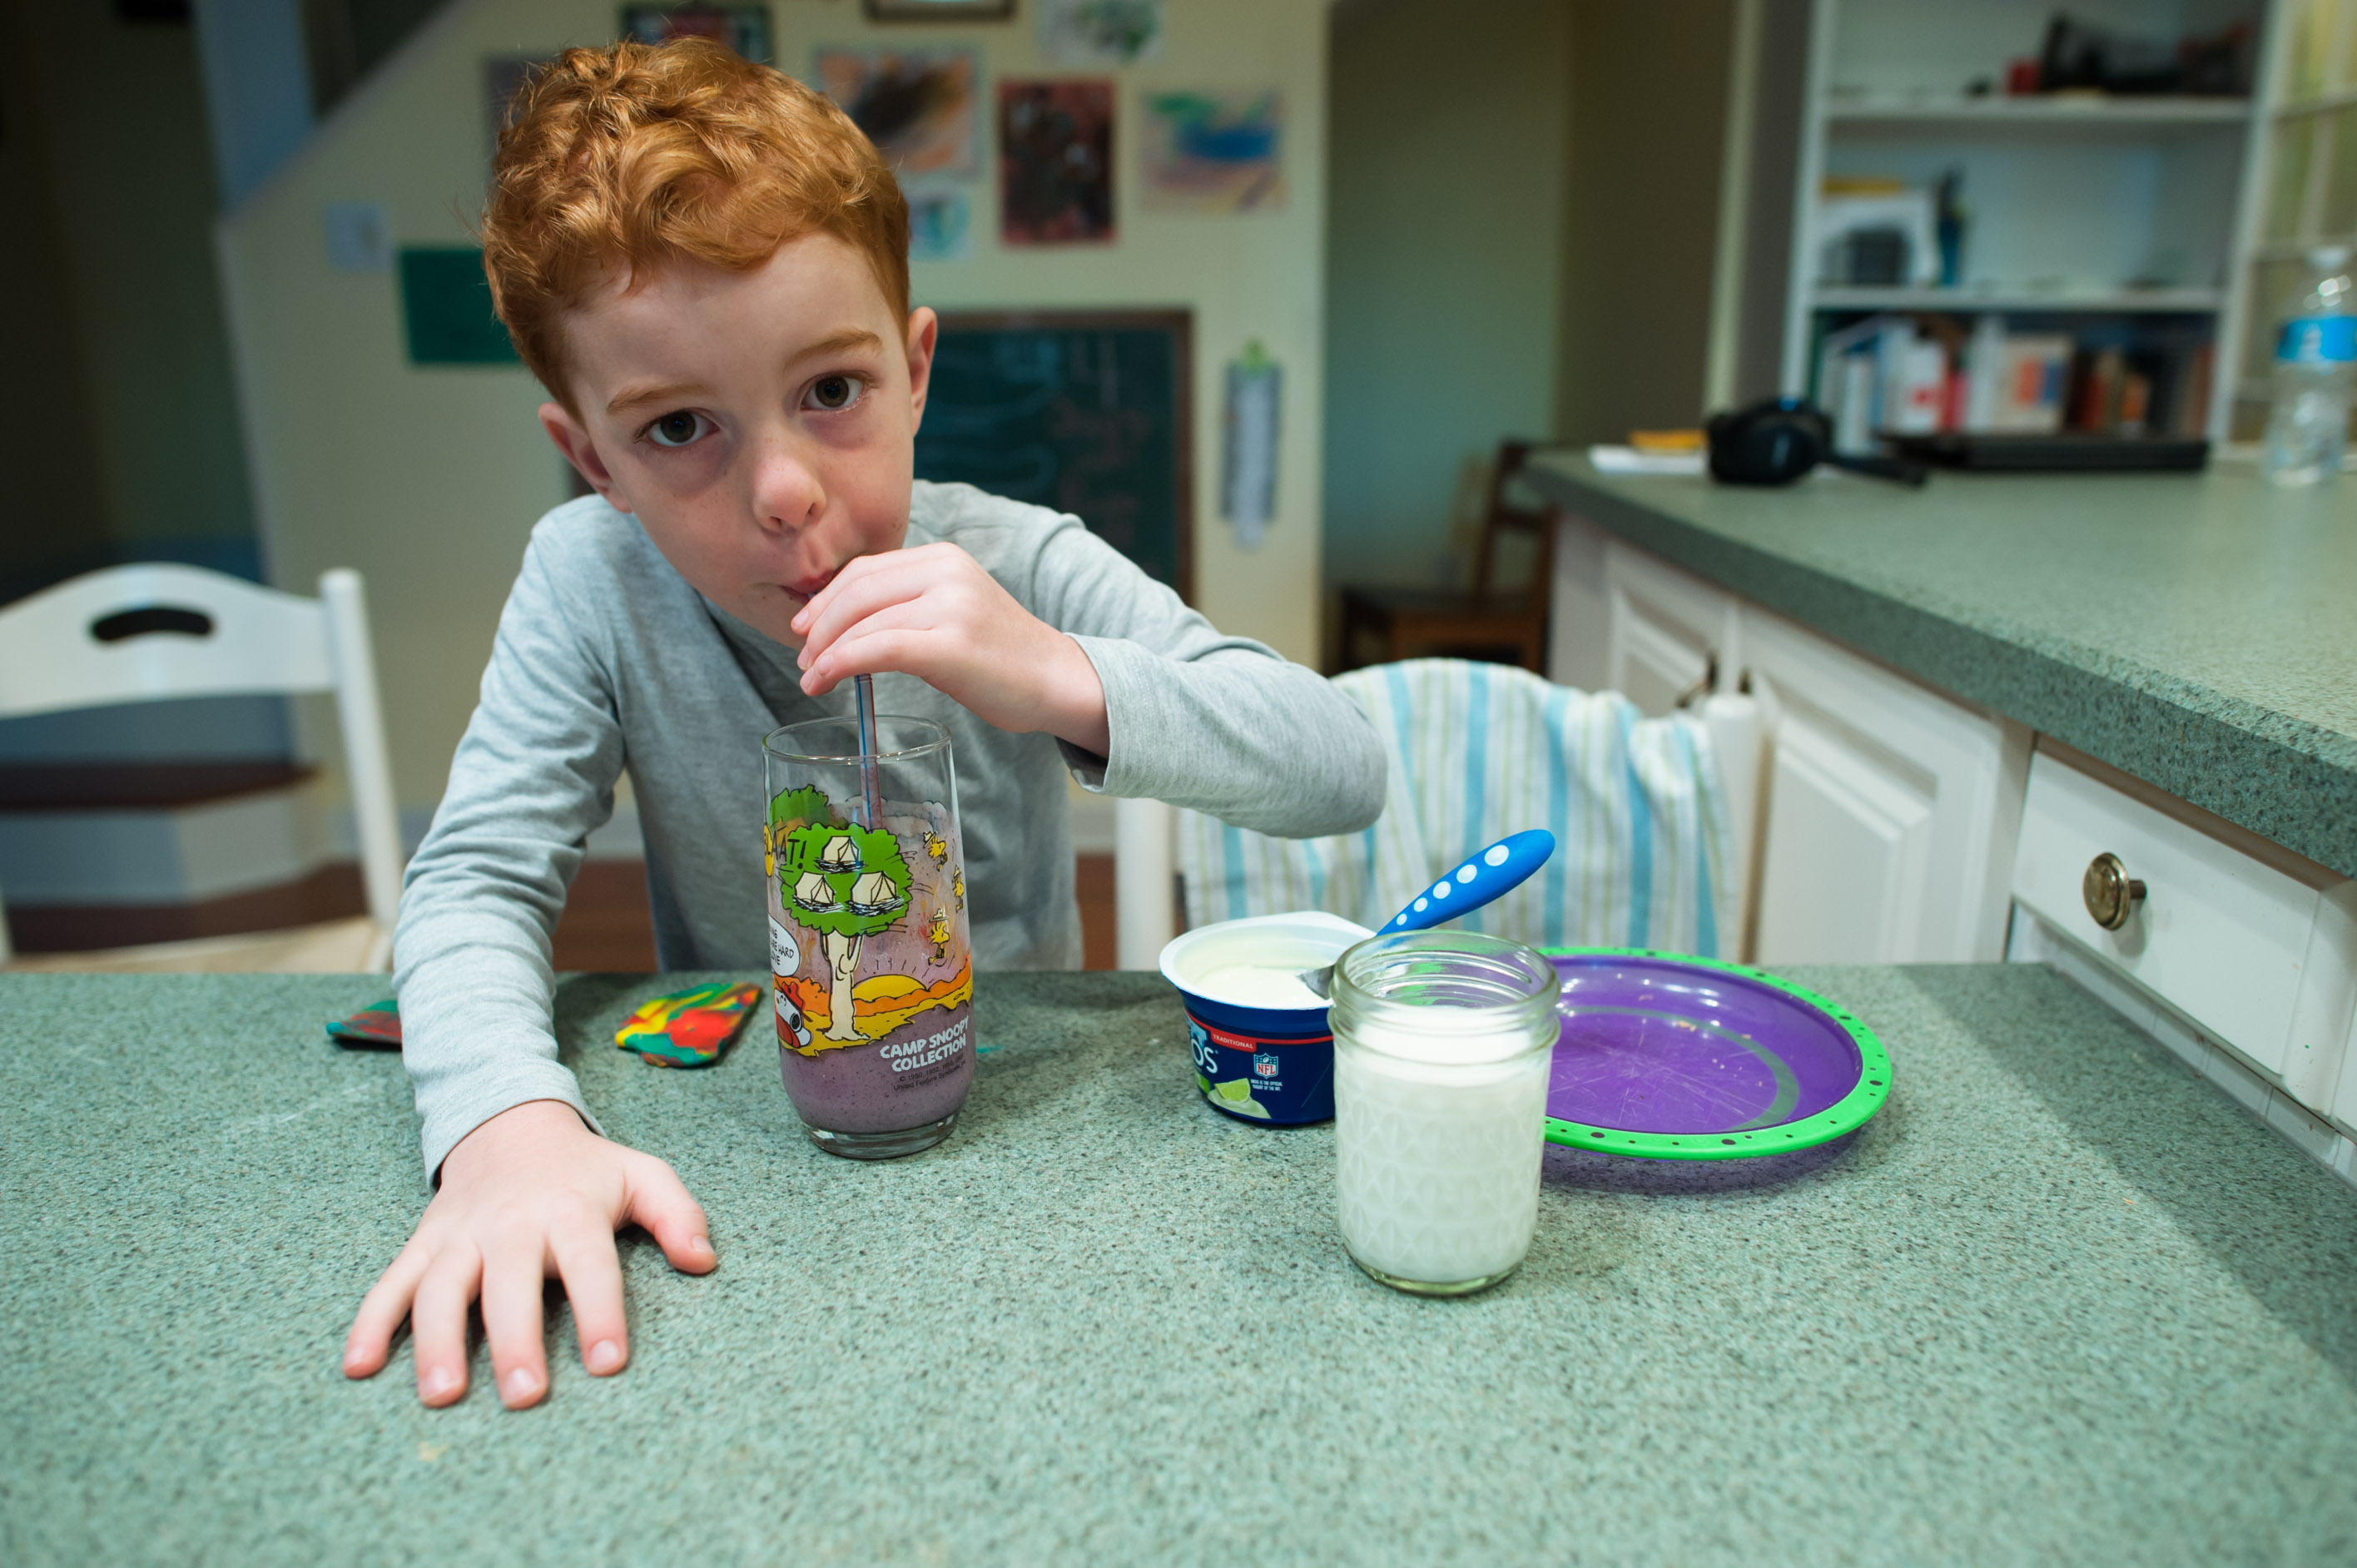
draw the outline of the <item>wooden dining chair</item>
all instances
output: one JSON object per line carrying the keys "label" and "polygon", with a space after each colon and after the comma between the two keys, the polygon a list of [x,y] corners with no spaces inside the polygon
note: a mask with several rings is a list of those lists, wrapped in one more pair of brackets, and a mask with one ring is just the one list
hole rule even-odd
{"label": "wooden dining chair", "polygon": [[[1344,671],[1415,657],[1444,656],[1512,663],[1538,674],[1544,671],[1552,555],[1557,515],[1552,505],[1525,506],[1513,499],[1511,488],[1534,446],[1526,440],[1502,441],[1490,478],[1471,591],[1345,585],[1341,590],[1340,668]],[[1500,544],[1513,535],[1528,535],[1533,544],[1530,580],[1520,587],[1502,587],[1497,579]]]}

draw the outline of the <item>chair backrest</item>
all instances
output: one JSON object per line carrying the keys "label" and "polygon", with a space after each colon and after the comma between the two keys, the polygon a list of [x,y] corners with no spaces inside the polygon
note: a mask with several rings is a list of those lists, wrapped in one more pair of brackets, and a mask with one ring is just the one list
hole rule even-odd
{"label": "chair backrest", "polygon": [[1384,742],[1391,767],[1386,809],[1363,833],[1308,841],[1272,839],[1181,811],[1176,840],[1190,926],[1260,913],[1320,908],[1377,927],[1430,881],[1488,843],[1523,828],[1547,827],[1558,846],[1545,869],[1496,904],[1464,918],[1468,927],[1544,945],[1624,945],[1724,956],[1738,950],[1746,870],[1737,830],[1757,756],[1718,757],[1720,728],[1691,714],[1648,721],[1619,693],[1584,693],[1508,666],[1426,659],[1350,672],[1334,682],[1363,709]]}
{"label": "chair backrest", "polygon": [[1477,597],[1487,597],[1495,581],[1497,550],[1504,536],[1516,533],[1528,534],[1534,542],[1534,555],[1527,592],[1533,610],[1543,609],[1549,588],[1554,539],[1558,514],[1553,505],[1527,506],[1515,502],[1512,488],[1534,446],[1527,440],[1502,440],[1492,466],[1475,565],[1474,592]]}
{"label": "chair backrest", "polygon": [[335,682],[324,604],[207,570],[174,564],[136,564],[93,571],[0,609],[0,718],[158,699],[331,690]]}
{"label": "chair backrest", "polygon": [[198,567],[148,563],[88,573],[0,609],[0,718],[165,699],[334,691],[336,695],[371,913],[389,939],[398,904],[402,848],[361,582],[350,569],[332,570],[320,578],[321,598],[308,599]]}

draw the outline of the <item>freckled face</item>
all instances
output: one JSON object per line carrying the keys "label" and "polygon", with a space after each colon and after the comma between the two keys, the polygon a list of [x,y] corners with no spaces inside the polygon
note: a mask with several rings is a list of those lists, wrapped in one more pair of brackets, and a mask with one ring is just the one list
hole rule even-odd
{"label": "freckled face", "polygon": [[637,281],[618,278],[585,299],[564,321],[577,416],[553,402],[539,412],[553,439],[606,499],[637,518],[659,550],[690,584],[726,610],[787,645],[800,646],[789,621],[853,557],[898,549],[906,538],[915,434],[922,413],[937,326],[929,308],[898,322],[859,252],[831,235],[813,233],[786,242],[761,268],[742,274],[683,261]]}

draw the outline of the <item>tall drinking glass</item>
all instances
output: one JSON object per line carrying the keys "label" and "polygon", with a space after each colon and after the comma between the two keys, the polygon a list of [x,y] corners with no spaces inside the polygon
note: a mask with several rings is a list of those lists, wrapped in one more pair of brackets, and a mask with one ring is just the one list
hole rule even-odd
{"label": "tall drinking glass", "polygon": [[1534,1237],[1543,1155],[1549,1064],[1559,1030],[1557,972],[1544,957],[1523,944],[1475,932],[1436,930],[1376,936],[1348,950],[1336,965],[1332,1013],[1340,1229],[1351,1257],[1372,1278],[1406,1292],[1445,1295],[1469,1294],[1498,1283],[1521,1263]]}
{"label": "tall drinking glass", "polygon": [[921,1150],[950,1135],[971,1083],[973,972],[950,736],[942,725],[914,717],[879,717],[873,752],[862,752],[856,721],[826,719],[783,726],[763,740],[769,803],[765,840],[775,1012],[784,1088],[811,1140],[830,1153],[865,1160],[888,1158]]}

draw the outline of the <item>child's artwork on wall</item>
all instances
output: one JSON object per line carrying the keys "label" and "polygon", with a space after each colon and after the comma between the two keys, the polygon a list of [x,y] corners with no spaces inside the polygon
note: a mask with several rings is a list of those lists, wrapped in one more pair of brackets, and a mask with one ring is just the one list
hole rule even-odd
{"label": "child's artwork on wall", "polygon": [[973,177],[979,173],[979,59],[975,50],[962,48],[885,49],[822,48],[813,56],[814,84],[841,105],[900,175]]}
{"label": "child's artwork on wall", "polygon": [[509,365],[520,362],[507,332],[495,311],[480,249],[474,247],[401,247],[396,257],[409,361],[420,365]]}
{"label": "child's artwork on wall", "polygon": [[1239,548],[1254,550],[1263,541],[1275,507],[1282,371],[1256,339],[1248,344],[1243,356],[1226,366],[1221,513],[1233,523]]}
{"label": "child's artwork on wall", "polygon": [[1110,242],[1114,234],[1113,158],[1114,86],[1106,78],[1028,81],[1002,81],[999,92],[999,128],[1002,184],[1002,239],[1010,246]]}
{"label": "child's artwork on wall", "polygon": [[1043,59],[1053,64],[1124,65],[1159,59],[1164,33],[1164,0],[1035,0],[1039,45]]}
{"label": "child's artwork on wall", "polygon": [[331,202],[322,208],[322,223],[329,265],[339,271],[382,273],[391,269],[392,258],[389,220],[382,202]]}
{"label": "child's artwork on wall", "polygon": [[910,262],[958,262],[971,259],[971,198],[967,189],[957,187],[902,187],[909,208]]}
{"label": "child's artwork on wall", "polygon": [[703,38],[729,48],[745,59],[761,64],[772,64],[770,10],[766,5],[707,3],[704,0],[691,0],[685,4],[625,5],[621,11],[621,37],[650,45],[682,38]]}
{"label": "child's artwork on wall", "polygon": [[1270,210],[1283,207],[1285,195],[1281,154],[1282,101],[1276,90],[1254,92],[1219,91],[1155,92],[1146,96],[1143,201],[1147,208],[1207,213]]}

